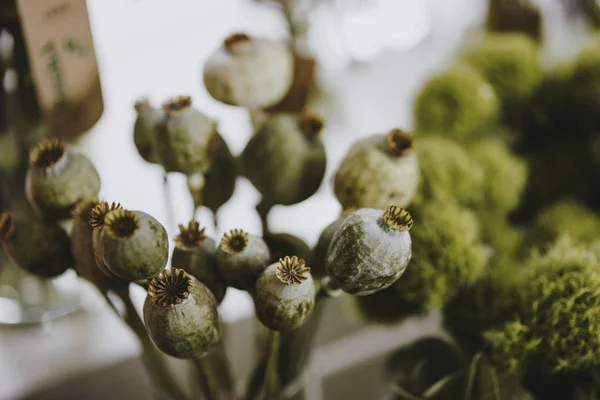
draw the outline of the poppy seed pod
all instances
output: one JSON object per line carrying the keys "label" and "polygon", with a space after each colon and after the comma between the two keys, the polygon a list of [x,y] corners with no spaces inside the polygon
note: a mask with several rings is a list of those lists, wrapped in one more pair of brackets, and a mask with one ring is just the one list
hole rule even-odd
{"label": "poppy seed pod", "polygon": [[310,273],[310,268],[306,267],[304,260],[299,259],[295,256],[291,257],[286,256],[277,263],[271,265],[265,269],[257,281],[254,300],[257,317],[266,327],[276,331],[288,331],[300,327],[310,316],[315,304],[315,289],[313,279]]}
{"label": "poppy seed pod", "polygon": [[326,257],[326,270],[328,275],[336,285],[349,294],[358,295],[368,295],[388,287],[398,280],[405,270],[411,258],[411,237],[409,231],[412,227],[414,221],[406,209],[396,206],[387,206],[384,211],[373,209],[363,208],[348,215],[334,235]]}
{"label": "poppy seed pod", "polygon": [[227,284],[237,289],[249,291],[253,289],[256,281],[265,268],[269,265],[270,259],[269,249],[263,240],[258,236],[249,234],[242,230],[234,229],[224,235],[217,251],[217,262],[221,275]]}
{"label": "poppy seed pod", "polygon": [[411,135],[399,129],[394,129],[386,135],[374,135],[354,143],[344,158],[337,170],[334,181],[334,188],[335,194],[342,207],[371,208],[383,209],[389,204],[397,204],[404,207],[411,202],[419,182],[419,168],[417,158],[413,145],[413,139]]}
{"label": "poppy seed pod", "polygon": [[213,160],[211,168],[202,175],[197,173],[188,175],[187,180],[188,188],[192,196],[195,208],[202,206],[209,208],[215,215],[219,208],[229,200],[234,193],[236,181],[238,174],[236,161],[223,137],[215,131],[209,146],[211,154],[208,155],[209,159]]}
{"label": "poppy seed pod", "polygon": [[494,90],[477,70],[467,65],[457,65],[430,77],[424,85],[415,101],[414,115],[417,132],[442,132],[446,136],[454,140],[465,141],[476,139],[483,134],[485,129],[496,123],[499,115],[499,102]]}
{"label": "poppy seed pod", "polygon": [[294,69],[294,57],[291,51],[282,43],[268,39],[252,38],[242,33],[236,33],[227,37],[220,48],[211,55],[204,66],[203,79],[205,87],[212,97],[223,103],[255,110],[272,106],[282,100],[292,86]]}
{"label": "poppy seed pod", "polygon": [[116,209],[107,213],[104,217],[104,225],[99,235],[98,242],[94,244],[100,259],[112,273],[124,279],[132,281],[147,279],[158,275],[165,267],[168,257],[168,240],[165,228],[153,217],[141,211],[132,211],[120,209]]}
{"label": "poppy seed pod", "polygon": [[58,226],[36,220],[15,218],[8,212],[0,213],[0,240],[6,253],[17,266],[28,272],[43,278],[53,278],[60,275],[73,265],[69,236],[63,229]]}
{"label": "poppy seed pod", "polygon": [[213,136],[216,132],[216,123],[201,112],[192,107],[191,96],[181,96],[165,102],[162,107],[166,116],[161,120],[156,133],[156,152],[161,163],[167,172],[180,172],[185,174],[202,173],[208,170],[212,165],[213,160],[210,156],[213,152],[210,147]]}
{"label": "poppy seed pod", "polygon": [[211,290],[215,297],[218,304],[223,300],[226,292],[227,286],[219,272],[216,260],[216,256],[217,248],[214,240],[205,236],[204,232],[204,228],[200,229],[199,223],[192,220],[187,227],[179,225],[180,234],[175,237],[175,247],[172,254],[171,265],[183,270],[190,274],[203,283]]}
{"label": "poppy seed pod", "polygon": [[96,198],[83,200],[78,203],[72,214],[73,218],[73,224],[71,232],[71,242],[74,264],[74,268],[78,275],[94,284],[100,291],[105,292],[112,289],[116,289],[127,286],[129,282],[107,274],[97,266],[93,244],[93,236],[94,228],[89,223],[90,213],[99,203]]}
{"label": "poppy seed pod", "polygon": [[220,340],[222,333],[217,307],[217,303],[211,291],[203,284],[181,269],[171,268],[164,271],[150,281],[148,291],[143,310],[145,325],[151,339],[160,350],[171,356],[184,359],[202,357]]}
{"label": "poppy seed pod", "polygon": [[325,266],[327,253],[333,237],[335,233],[348,215],[357,210],[356,208],[352,207],[343,211],[341,216],[326,227],[322,232],[313,251],[311,274],[316,279],[320,279],[326,276]]}
{"label": "poppy seed pod", "polygon": [[262,195],[263,203],[270,205],[291,205],[304,201],[315,193],[321,185],[326,170],[326,156],[324,147],[319,135],[324,124],[319,118],[307,113],[298,116],[287,114],[280,114],[272,116],[264,123],[250,140],[240,157],[241,166],[244,174]]}
{"label": "poppy seed pod", "polygon": [[92,241],[96,266],[106,275],[110,278],[118,279],[107,267],[102,257],[102,231],[104,227],[104,217],[111,211],[122,208],[121,204],[117,203],[109,203],[105,201],[95,205],[90,212],[88,220],[89,225],[93,228]]}
{"label": "poppy seed pod", "polygon": [[58,139],[48,139],[40,143],[30,151],[29,160],[29,167],[27,172],[25,185],[27,197],[32,206],[45,218],[51,220],[59,220],[68,218],[71,211],[80,200],[98,195],[100,188],[100,178],[93,164],[82,154],[67,149],[64,143]]}
{"label": "poppy seed pod", "polygon": [[165,111],[151,106],[148,99],[141,99],[135,103],[135,108],[137,115],[134,125],[133,132],[134,143],[140,156],[147,162],[159,164],[160,160],[156,153],[155,142],[158,127],[165,117]]}

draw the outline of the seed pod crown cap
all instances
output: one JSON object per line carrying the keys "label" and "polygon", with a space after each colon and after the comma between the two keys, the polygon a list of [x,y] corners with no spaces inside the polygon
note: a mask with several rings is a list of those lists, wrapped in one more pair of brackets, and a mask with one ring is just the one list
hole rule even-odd
{"label": "seed pod crown cap", "polygon": [[413,145],[413,137],[408,133],[400,129],[392,129],[386,136],[386,144],[388,149],[391,154],[395,156],[400,157],[404,156],[410,153],[414,150]]}
{"label": "seed pod crown cap", "polygon": [[244,51],[248,46],[252,44],[252,38],[245,33],[238,32],[229,35],[224,39],[223,44],[226,49],[231,53],[235,54]]}
{"label": "seed pod crown cap", "polygon": [[116,239],[127,239],[132,237],[140,227],[140,220],[138,216],[135,212],[119,208],[109,212],[104,218],[104,228],[110,236]]}
{"label": "seed pod crown cap", "polygon": [[240,253],[244,251],[248,245],[249,238],[248,233],[240,229],[234,229],[229,232],[224,234],[220,245],[222,250],[230,254],[236,254]]}
{"label": "seed pod crown cap", "polygon": [[91,226],[95,228],[103,227],[104,225],[106,215],[113,210],[122,209],[121,203],[114,203],[116,202],[109,203],[104,201],[97,204],[90,212],[88,221]]}
{"label": "seed pod crown cap", "polygon": [[191,220],[186,228],[182,223],[179,226],[180,233],[174,239],[176,247],[181,250],[191,251],[198,247],[206,237],[205,234],[205,228],[200,228],[200,223],[194,220]]}
{"label": "seed pod crown cap", "polygon": [[405,209],[401,207],[393,205],[390,205],[385,208],[382,218],[385,224],[390,228],[396,231],[407,231],[411,229],[413,225],[413,221],[411,216],[409,212]]}
{"label": "seed pod crown cap", "polygon": [[165,101],[162,105],[163,110],[169,115],[174,115],[178,113],[182,112],[188,109],[192,106],[192,101],[191,96],[178,96]]}
{"label": "seed pod crown cap", "polygon": [[305,136],[309,138],[315,137],[319,135],[323,128],[324,124],[322,118],[308,111],[304,111],[298,118],[298,124],[300,129]]}
{"label": "seed pod crown cap", "polygon": [[188,298],[192,290],[192,281],[189,275],[183,270],[175,268],[165,270],[151,280],[148,289],[148,294],[151,300],[156,304],[162,307],[169,308],[173,308]]}
{"label": "seed pod crown cap", "polygon": [[32,167],[43,168],[47,168],[53,165],[59,161],[65,152],[65,144],[59,138],[52,138],[44,140],[31,149],[29,156],[29,162]]}
{"label": "seed pod crown cap", "polygon": [[291,257],[287,256],[279,260],[279,264],[276,268],[276,275],[282,283],[294,286],[298,286],[308,278],[310,272],[310,268],[306,267],[304,259],[300,259],[296,256]]}

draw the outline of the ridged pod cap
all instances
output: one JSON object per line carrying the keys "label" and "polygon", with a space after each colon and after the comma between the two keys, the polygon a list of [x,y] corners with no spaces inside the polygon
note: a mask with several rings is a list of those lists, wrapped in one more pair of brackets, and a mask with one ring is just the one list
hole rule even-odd
{"label": "ridged pod cap", "polygon": [[99,238],[94,243],[94,248],[99,258],[113,274],[126,280],[133,281],[152,278],[160,273],[165,267],[168,257],[168,238],[165,228],[153,217],[141,211],[131,211],[118,208],[107,213],[104,217],[103,226],[99,233]]}
{"label": "ridged pod cap", "polygon": [[389,204],[396,204],[400,206],[405,206],[410,203],[416,191],[419,180],[419,168],[416,154],[413,147],[413,139],[411,135],[399,129],[394,129],[386,135],[374,135],[353,144],[341,163],[335,175],[334,184],[335,195],[343,208],[355,207],[360,208],[374,208],[383,209]]}
{"label": "ridged pod cap", "polygon": [[155,143],[158,128],[165,117],[165,111],[161,109],[153,107],[146,98],[138,100],[135,104],[135,108],[137,115],[134,125],[133,134],[134,143],[138,152],[143,159],[150,163],[160,164],[160,158],[156,152]]}
{"label": "ridged pod cap", "polygon": [[255,308],[258,319],[267,327],[276,331],[288,331],[298,328],[309,318],[314,307],[315,299],[315,289],[313,279],[308,268],[303,260],[295,256],[290,257],[286,256],[277,263],[270,265],[261,275],[257,282],[254,297]]}
{"label": "ridged pod cap", "polygon": [[403,208],[398,206],[388,206],[384,211],[375,209],[363,208],[350,214],[335,233],[328,251],[326,261],[326,272],[336,285],[349,294],[358,295],[368,295],[388,287],[398,280],[405,270],[412,256],[411,249],[411,237],[409,232],[413,224],[412,216]]}
{"label": "ridged pod cap", "polygon": [[164,102],[162,107],[166,115],[159,125],[156,135],[156,152],[161,163],[167,172],[180,172],[185,174],[202,173],[208,170],[212,165],[213,159],[209,156],[214,153],[210,147],[213,136],[216,132],[216,123],[198,110],[192,107],[191,96],[180,96]]}
{"label": "ridged pod cap", "polygon": [[159,349],[170,356],[185,359],[204,356],[220,339],[222,334],[217,307],[217,303],[211,291],[203,284],[181,269],[173,268],[164,271],[149,282],[148,295],[145,301],[143,312],[146,328],[152,340]]}
{"label": "ridged pod cap", "polygon": [[175,246],[171,260],[171,265],[187,272],[206,285],[212,292],[215,296],[217,303],[220,304],[224,297],[226,292],[227,286],[219,272],[216,259],[217,247],[215,241],[204,234],[205,228],[200,229],[199,222],[191,220],[187,227],[179,225],[180,234],[175,237]]}
{"label": "ridged pod cap", "polygon": [[211,96],[217,100],[226,104],[244,107],[252,110],[265,108],[276,104],[287,94],[293,82],[294,58],[292,53],[285,44],[276,41],[258,38],[252,38],[243,33],[236,33],[227,37],[220,48],[211,55],[204,66],[203,77],[204,85]]}
{"label": "ridged pod cap", "polygon": [[97,196],[100,189],[100,178],[93,164],[83,155],[66,148],[65,144],[58,139],[46,139],[31,149],[25,185],[27,197],[32,206],[47,220],[59,220],[69,218],[71,212],[77,203],[86,198]]}
{"label": "ridged pod cap", "polygon": [[224,235],[217,251],[217,261],[219,270],[227,285],[231,286],[237,289],[249,291],[253,289],[256,281],[265,268],[269,265],[270,259],[269,249],[263,240],[258,236],[246,232],[242,230],[234,229]]}
{"label": "ridged pod cap", "polygon": [[264,123],[250,140],[240,157],[242,172],[252,183],[261,194],[265,203],[272,205],[291,205],[304,201],[315,193],[322,183],[326,167],[326,156],[323,144],[319,136],[323,123],[319,117],[306,113],[297,116],[288,114],[281,114],[272,116]]}
{"label": "ridged pod cap", "polygon": [[0,213],[0,241],[3,245],[6,253],[17,266],[28,272],[43,278],[53,278],[60,275],[73,266],[73,262],[69,237],[61,227],[34,219],[15,218],[8,212]]}

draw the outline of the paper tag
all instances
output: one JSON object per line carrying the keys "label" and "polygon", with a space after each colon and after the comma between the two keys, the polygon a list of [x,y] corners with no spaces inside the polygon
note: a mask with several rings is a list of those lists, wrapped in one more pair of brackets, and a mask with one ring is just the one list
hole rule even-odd
{"label": "paper tag", "polygon": [[17,0],[17,5],[27,49],[31,71],[35,84],[39,103],[49,128],[54,136],[67,139],[77,136],[88,130],[98,121],[103,111],[103,102],[96,58],[89,21],[86,0],[47,0],[41,1]]}

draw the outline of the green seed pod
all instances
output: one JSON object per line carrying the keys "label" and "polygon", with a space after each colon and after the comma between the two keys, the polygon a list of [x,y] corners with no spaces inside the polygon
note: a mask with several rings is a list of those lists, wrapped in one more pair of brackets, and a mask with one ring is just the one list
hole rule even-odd
{"label": "green seed pod", "polygon": [[270,255],[269,250],[265,242],[259,237],[255,235],[249,234],[242,230],[234,229],[224,235],[217,251],[217,262],[219,270],[227,285],[240,290],[244,290],[248,291],[253,289],[256,281],[263,271],[269,265],[270,259]]}
{"label": "green seed pod", "polygon": [[427,133],[443,132],[446,137],[463,142],[469,142],[482,136],[485,130],[497,122],[499,114],[499,102],[494,90],[477,70],[467,65],[456,65],[429,78],[422,88],[416,99],[414,107],[414,117],[417,131]]}
{"label": "green seed pod", "polygon": [[111,274],[110,276],[98,268],[94,252],[93,241],[93,236],[94,228],[89,223],[90,214],[94,208],[100,204],[96,198],[81,200],[73,211],[73,224],[71,232],[71,244],[75,270],[80,277],[89,281],[97,287],[102,292],[106,292],[113,289],[117,289],[128,286],[129,282],[121,279]]}
{"label": "green seed pod", "polygon": [[479,208],[492,212],[505,214],[516,207],[519,203],[523,194],[527,178],[527,167],[525,161],[512,153],[504,141],[497,140],[484,140],[477,143],[469,149],[472,157],[483,169],[485,177],[482,188],[483,194],[483,201]]}
{"label": "green seed pod", "polygon": [[323,230],[313,251],[313,254],[311,262],[311,275],[317,280],[327,276],[326,270],[325,268],[327,252],[335,232],[338,230],[345,218],[353,212],[357,210],[354,206],[350,208],[345,209],[340,217],[331,223]]}
{"label": "green seed pod", "polygon": [[524,105],[540,82],[542,75],[541,67],[538,57],[537,46],[534,40],[523,34],[489,34],[482,40],[471,46],[464,54],[464,60],[479,71],[493,87],[500,100],[505,111],[510,114]]}
{"label": "green seed pod", "polygon": [[210,151],[215,154],[209,154],[209,159],[213,159],[213,166],[206,172],[202,175],[194,174],[188,175],[187,184],[193,199],[195,208],[202,206],[209,208],[215,215],[220,207],[228,201],[234,193],[236,181],[238,174],[236,161],[227,144],[220,134],[215,132],[209,145]]}
{"label": "green seed pod", "polygon": [[459,207],[453,203],[430,203],[415,210],[417,218],[424,222],[411,231],[413,255],[410,265],[403,277],[394,286],[402,298],[411,303],[419,305],[426,311],[441,307],[445,304],[462,288],[474,283],[484,271],[488,259],[488,255],[480,241],[478,220],[473,212]]}
{"label": "green seed pod", "polygon": [[418,205],[433,201],[442,203],[455,202],[469,207],[483,202],[484,169],[467,153],[464,148],[457,143],[449,139],[434,135],[419,137],[416,149],[421,177],[418,189],[412,203],[414,205]]}
{"label": "green seed pod", "polygon": [[211,290],[215,297],[218,304],[220,304],[224,297],[226,292],[227,286],[219,272],[216,260],[217,247],[214,240],[205,236],[204,232],[204,228],[200,229],[198,222],[191,220],[187,227],[179,225],[180,234],[175,237],[175,247],[172,254],[171,265],[184,270],[206,285]]}
{"label": "green seed pod", "polygon": [[294,55],[284,44],[270,40],[250,37],[242,33],[236,33],[227,37],[220,48],[210,56],[204,67],[203,78],[205,87],[212,97],[223,103],[255,110],[272,106],[282,100],[292,86],[294,67]]}
{"label": "green seed pod", "polygon": [[531,242],[542,248],[553,243],[562,235],[568,234],[574,242],[578,244],[587,245],[592,243],[599,238],[600,230],[600,216],[590,209],[573,199],[558,202],[542,210],[536,217],[534,224],[528,236]]}
{"label": "green seed pod", "polygon": [[27,197],[32,206],[46,219],[55,220],[65,219],[69,217],[72,210],[80,200],[98,195],[100,188],[100,178],[94,166],[83,154],[77,153],[66,148],[63,142],[58,139],[48,139],[35,146],[30,152],[30,161],[25,184]]}
{"label": "green seed pod", "polygon": [[271,117],[264,123],[250,140],[240,157],[241,166],[244,174],[262,195],[263,202],[270,205],[291,205],[304,201],[315,193],[321,185],[326,170],[326,156],[323,144],[319,137],[323,124],[319,118],[308,114],[297,116],[285,114],[279,114]]}
{"label": "green seed pod", "polygon": [[49,224],[38,220],[14,218],[9,212],[0,213],[0,239],[6,253],[16,265],[28,272],[43,278],[53,278],[59,276],[73,265],[69,236],[63,229],[56,225]]}
{"label": "green seed pod", "polygon": [[137,117],[134,124],[134,129],[133,137],[135,145],[141,157],[147,162],[152,163],[159,164],[160,160],[156,152],[155,145],[155,141],[158,127],[165,118],[165,114],[164,110],[155,108],[150,105],[148,99],[141,99],[135,103],[135,109],[137,113]]}
{"label": "green seed pod", "polygon": [[98,241],[94,243],[95,249],[102,261],[112,273],[124,279],[132,281],[147,279],[158,275],[165,267],[168,257],[168,238],[165,228],[153,217],[141,211],[132,211],[120,209],[116,209],[107,213],[104,217],[104,225],[99,235]]}
{"label": "green seed pod", "polygon": [[396,206],[387,206],[384,211],[373,209],[361,209],[349,215],[335,233],[328,251],[326,261],[326,270],[328,275],[334,283],[347,293],[360,296],[374,293],[390,286],[399,279],[404,272],[411,258],[411,236],[409,232],[413,224],[412,218],[406,209]]}
{"label": "green seed pod", "polygon": [[[262,236],[269,250],[271,256],[269,264],[275,263],[279,260],[283,258],[288,254],[295,254],[300,258],[304,260],[308,263],[312,263],[312,253],[310,247],[301,239],[292,235],[284,233],[274,233],[268,232]],[[311,276],[312,274],[312,268],[311,270]]]}
{"label": "green seed pod", "polygon": [[265,269],[256,283],[256,291],[254,297],[255,308],[258,319],[267,327],[276,331],[288,331],[296,329],[306,322],[313,310],[315,302],[315,289],[313,279],[310,273],[310,268],[306,267],[304,260],[295,256],[291,257],[286,256],[285,258]]}
{"label": "green seed pod", "polygon": [[335,176],[334,185],[335,194],[342,207],[371,208],[383,209],[390,203],[405,206],[411,202],[419,182],[419,169],[416,152],[414,152],[412,136],[402,130],[394,129],[386,135],[374,135],[354,143],[339,166]]}
{"label": "green seed pod", "polygon": [[211,291],[203,284],[181,269],[171,268],[164,271],[150,281],[148,292],[144,305],[143,313],[146,328],[152,340],[159,349],[170,356],[184,359],[202,357],[219,341],[222,335],[221,325],[217,309],[217,303]]}
{"label": "green seed pod", "polygon": [[203,173],[211,167],[214,160],[209,156],[214,153],[210,146],[213,136],[216,132],[216,123],[201,112],[192,107],[191,96],[181,96],[165,102],[162,107],[166,114],[157,128],[156,137],[156,151],[161,163],[167,172],[180,172],[186,174]]}

